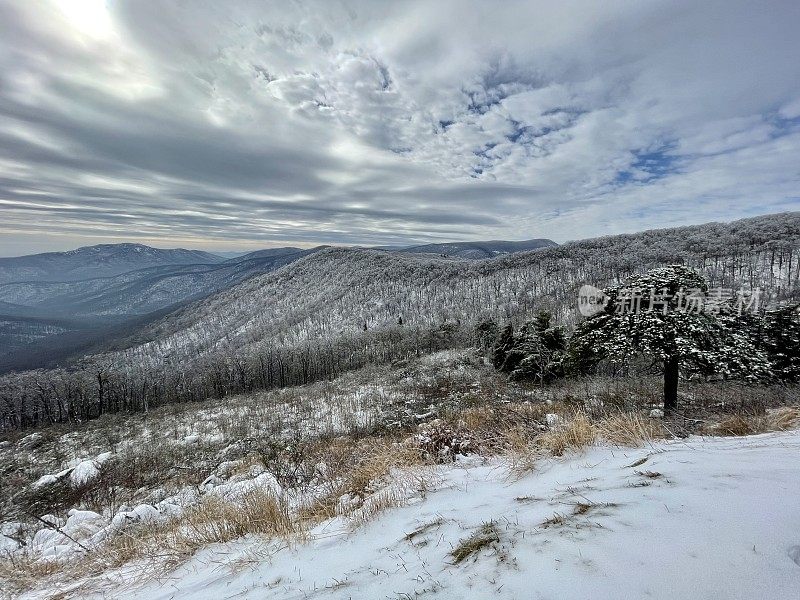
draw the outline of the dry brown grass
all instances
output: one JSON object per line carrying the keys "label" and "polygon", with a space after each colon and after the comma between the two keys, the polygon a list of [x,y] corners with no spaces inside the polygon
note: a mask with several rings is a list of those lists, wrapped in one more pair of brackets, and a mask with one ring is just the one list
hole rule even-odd
{"label": "dry brown grass", "polygon": [[595,425],[598,436],[610,444],[629,447],[636,447],[641,446],[654,439],[665,437],[666,431],[659,421],[635,412],[631,413],[624,413],[620,412],[600,419]]}
{"label": "dry brown grass", "polygon": [[[402,443],[395,439],[378,438],[365,440],[355,444],[335,442],[327,449],[334,458],[335,470],[326,474],[328,485],[324,494],[300,510],[300,520],[307,522],[319,522],[338,515],[353,517],[358,521],[363,522],[389,507],[395,506],[401,501],[403,488],[425,485],[424,477],[413,472],[413,468],[428,464],[419,448],[408,441]],[[345,494],[363,499],[365,503],[342,506],[339,500]],[[381,487],[381,483],[386,483],[387,475],[395,471],[399,476],[391,486]]]}
{"label": "dry brown grass", "polygon": [[554,513],[554,515],[542,522],[541,527],[544,528],[555,527],[565,525],[567,522],[567,518],[563,514],[559,513]]}
{"label": "dry brown grass", "polygon": [[[414,468],[424,464],[419,448],[407,440],[403,444],[399,439],[371,438],[360,440],[341,438],[319,442],[308,451],[307,462],[319,461],[323,457],[329,468],[325,475],[329,487],[325,494],[298,514],[291,514],[285,499],[262,490],[254,490],[232,501],[208,494],[196,505],[188,508],[179,516],[164,522],[129,526],[111,537],[97,550],[75,556],[68,562],[44,562],[23,557],[0,561],[0,578],[21,590],[29,589],[48,577],[56,581],[75,581],[137,560],[142,564],[143,576],[157,576],[175,567],[209,544],[229,542],[250,535],[284,539],[303,540],[308,526],[339,514],[347,516],[357,525],[367,521],[388,508],[401,504],[409,490],[424,490],[428,484],[424,472]],[[345,492],[363,499],[358,505],[341,508],[338,501]],[[242,467],[258,465],[258,458],[245,457]],[[80,590],[69,592],[74,597],[80,597]]]}
{"label": "dry brown grass", "polygon": [[235,464],[228,474],[229,477],[245,476],[255,467],[266,467],[262,456],[257,453],[251,453],[234,462]]}
{"label": "dry brown grass", "polygon": [[485,548],[495,545],[500,542],[499,532],[496,525],[492,522],[488,522],[483,524],[478,530],[468,537],[460,541],[450,554],[454,564],[459,564],[471,556],[475,555]]}
{"label": "dry brown grass", "polygon": [[441,526],[445,522],[443,518],[438,518],[422,525],[413,531],[409,533],[404,536],[404,540],[409,542],[413,542],[417,537],[425,534]]}
{"label": "dry brown grass", "polygon": [[710,432],[717,435],[730,436],[740,436],[749,435],[765,430],[765,419],[763,416],[736,414],[725,418],[710,429]]}
{"label": "dry brown grass", "polygon": [[537,441],[539,446],[547,450],[554,456],[561,456],[569,450],[582,450],[594,443],[597,437],[597,431],[587,414],[579,411],[575,413],[573,417],[565,423],[554,428],[540,436]]}
{"label": "dry brown grass", "polygon": [[[7,557],[0,561],[0,579],[21,591],[42,583],[43,579],[54,578],[54,584],[78,580],[139,560],[144,575],[159,575],[175,567],[209,544],[230,542],[248,535],[257,535],[271,538],[302,539],[304,532],[301,524],[291,518],[285,500],[263,490],[254,490],[233,502],[209,495],[179,516],[162,523],[134,525],[120,531],[95,551],[74,555],[68,562],[48,561],[32,557]],[[83,590],[76,589],[61,593],[63,598],[80,598]]]}
{"label": "dry brown grass", "polygon": [[42,578],[51,576],[60,571],[62,567],[55,563],[37,560],[38,558],[25,555],[7,555],[0,560],[0,579],[3,583],[4,588],[0,593],[0,597],[5,597],[3,592],[13,593],[20,593],[31,588],[39,582]]}
{"label": "dry brown grass", "polygon": [[706,427],[705,432],[712,435],[733,436],[741,436],[778,431],[783,431],[800,426],[800,409],[793,407],[782,407],[762,412],[741,412],[725,417],[721,420]]}
{"label": "dry brown grass", "polygon": [[668,433],[660,423],[639,413],[625,413],[621,412],[599,418],[594,418],[581,410],[568,415],[561,414],[562,421],[541,435],[523,427],[515,427],[503,432],[504,446],[504,454],[508,460],[511,472],[519,475],[529,472],[535,467],[535,463],[542,455],[542,451],[553,456],[561,456],[570,451],[581,451],[599,440],[616,445],[634,447],[640,446],[653,439],[666,437]]}
{"label": "dry brown grass", "polygon": [[781,407],[767,413],[769,423],[772,430],[783,431],[790,429],[797,428],[800,424],[800,410],[796,407]]}
{"label": "dry brown grass", "polygon": [[287,504],[283,499],[263,490],[253,490],[234,502],[214,496],[208,496],[195,506],[189,508],[181,515],[162,524],[132,527],[113,537],[96,553],[86,555],[90,566],[98,566],[95,561],[100,560],[105,568],[119,566],[140,558],[162,559],[155,561],[165,567],[172,567],[208,544],[229,542],[251,534],[272,538],[286,538],[303,535],[303,528],[290,516]]}

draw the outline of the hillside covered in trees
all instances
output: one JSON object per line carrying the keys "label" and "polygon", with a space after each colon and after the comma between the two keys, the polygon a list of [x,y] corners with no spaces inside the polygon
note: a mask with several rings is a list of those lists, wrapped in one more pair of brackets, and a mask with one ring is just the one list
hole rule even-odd
{"label": "hillside covered in trees", "polygon": [[470,261],[356,248],[328,248],[185,307],[119,342],[115,351],[88,357],[66,368],[9,374],[1,380],[0,401],[3,428],[14,428],[55,421],[86,419],[108,411],[139,410],[162,403],[219,397],[236,392],[306,383],[374,362],[384,362],[441,349],[474,344],[475,325],[488,320],[522,324],[544,309],[553,315],[554,323],[570,330],[581,318],[577,310],[577,291],[584,283],[603,287],[658,266],[678,263],[698,272],[710,288],[763,288],[763,306],[789,302],[800,297],[800,213],[783,213],[723,224],[716,223],[586,240],[485,260]]}

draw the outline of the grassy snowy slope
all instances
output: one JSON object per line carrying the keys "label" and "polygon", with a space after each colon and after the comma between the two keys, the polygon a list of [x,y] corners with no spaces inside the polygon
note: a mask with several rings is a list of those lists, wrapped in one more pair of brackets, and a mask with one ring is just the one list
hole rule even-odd
{"label": "grassy snowy slope", "polygon": [[346,519],[336,518],[313,529],[307,542],[290,545],[251,538],[208,548],[164,579],[142,587],[129,584],[136,569],[113,573],[96,597],[187,600],[222,598],[408,598],[429,596],[452,598],[755,598],[796,599],[800,585],[800,467],[800,435],[795,431],[740,438],[706,439],[695,437],[634,450],[599,446],[582,455],[541,461],[534,471],[518,479],[510,478],[503,459],[466,458],[426,473],[426,487],[409,490],[402,507],[390,509],[354,532]]}
{"label": "grassy snowy slope", "polygon": [[[675,572],[697,573],[706,593],[718,584],[720,597],[747,597],[754,589],[731,583],[736,572],[780,599],[793,572],[797,529],[798,434],[790,431],[800,425],[797,391],[793,386],[748,387],[729,382],[685,383],[681,414],[666,420],[651,412],[661,396],[661,380],[592,378],[541,388],[507,381],[472,351],[450,351],[348,373],[333,381],[200,403],[165,406],[146,413],[106,416],[74,428],[61,426],[0,438],[0,597],[56,598],[140,598],[307,597],[324,592],[332,597],[408,597],[424,590],[439,590],[441,597],[481,597],[495,590],[512,597],[612,597],[615,589],[625,596],[681,597],[690,585]],[[703,438],[769,431],[782,433],[746,438]]]}

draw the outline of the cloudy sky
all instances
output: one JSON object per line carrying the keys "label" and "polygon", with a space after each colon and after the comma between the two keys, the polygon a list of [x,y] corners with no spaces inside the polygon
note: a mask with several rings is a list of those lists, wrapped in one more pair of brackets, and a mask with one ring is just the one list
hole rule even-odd
{"label": "cloudy sky", "polygon": [[800,1],[667,1],[388,2],[339,0],[303,1],[0,0],[0,256],[119,241],[228,250],[284,245],[395,244],[466,239],[568,239],[800,209]]}

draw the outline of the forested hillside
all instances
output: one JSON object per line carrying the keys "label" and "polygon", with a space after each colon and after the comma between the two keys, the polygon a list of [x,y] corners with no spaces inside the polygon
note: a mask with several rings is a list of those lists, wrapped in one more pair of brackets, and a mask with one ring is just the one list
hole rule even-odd
{"label": "forested hillside", "polygon": [[711,287],[763,287],[766,300],[777,301],[792,297],[798,292],[800,231],[800,213],[790,213],[724,225],[714,224],[587,240],[491,260],[466,263],[430,257],[405,256],[375,250],[332,248],[190,306],[154,325],[148,332],[155,340],[125,353],[158,362],[167,354],[184,359],[221,347],[237,354],[263,342],[289,344],[309,340],[320,340],[393,326],[400,321],[407,327],[465,323],[484,317],[522,321],[541,308],[553,311],[560,322],[568,324],[577,317],[576,304],[577,290],[584,282],[602,286],[661,264],[680,263],[704,273]]}
{"label": "forested hillside", "polygon": [[105,411],[141,409],[154,404],[222,396],[228,393],[295,384],[332,376],[357,366],[470,343],[474,325],[484,319],[522,322],[543,308],[552,312],[557,322],[569,326],[577,320],[577,289],[584,283],[602,286],[659,265],[681,263],[703,273],[710,287],[763,287],[765,304],[800,297],[800,213],[785,213],[724,224],[711,224],[592,239],[493,259],[471,262],[374,250],[330,248],[305,257],[274,272],[252,278],[235,287],[185,307],[137,333],[118,351],[85,359],[78,370],[25,373],[7,376],[1,388],[5,427],[17,427],[41,421],[86,418]]}

